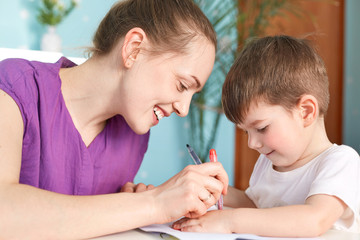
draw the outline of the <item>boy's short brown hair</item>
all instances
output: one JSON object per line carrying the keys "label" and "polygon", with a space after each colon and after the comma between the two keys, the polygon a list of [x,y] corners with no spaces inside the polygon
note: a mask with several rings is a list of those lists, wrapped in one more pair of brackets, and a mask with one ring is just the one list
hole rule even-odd
{"label": "boy's short brown hair", "polygon": [[299,39],[288,36],[281,35],[279,36],[270,36],[254,40],[247,44],[236,59],[227,76],[223,86],[222,95],[222,102],[225,114],[229,120],[237,124],[242,123],[247,113],[252,102],[262,101],[272,105],[280,105],[290,111],[295,107],[301,97],[306,94],[313,95],[318,101],[320,115],[325,115],[328,107],[329,101],[328,79],[324,62],[311,45],[309,41],[305,39]]}

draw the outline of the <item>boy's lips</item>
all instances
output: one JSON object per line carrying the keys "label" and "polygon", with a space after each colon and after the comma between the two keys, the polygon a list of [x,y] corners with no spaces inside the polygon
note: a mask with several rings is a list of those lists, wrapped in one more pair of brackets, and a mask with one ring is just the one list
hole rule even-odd
{"label": "boy's lips", "polygon": [[274,150],[271,151],[265,154],[267,156],[274,152]]}

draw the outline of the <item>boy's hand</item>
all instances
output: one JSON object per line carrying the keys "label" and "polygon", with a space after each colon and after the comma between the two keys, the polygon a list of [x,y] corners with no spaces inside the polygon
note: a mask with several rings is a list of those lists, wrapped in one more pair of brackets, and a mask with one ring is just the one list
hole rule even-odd
{"label": "boy's hand", "polygon": [[120,192],[125,192],[134,193],[143,192],[155,188],[154,185],[150,184],[148,185],[142,184],[144,183],[135,184],[131,182],[127,182],[121,189]]}
{"label": "boy's hand", "polygon": [[172,228],[182,231],[187,232],[200,232],[223,233],[232,233],[230,228],[232,219],[230,215],[231,215],[231,210],[216,210],[208,212],[204,215],[198,218],[183,218],[173,223]]}

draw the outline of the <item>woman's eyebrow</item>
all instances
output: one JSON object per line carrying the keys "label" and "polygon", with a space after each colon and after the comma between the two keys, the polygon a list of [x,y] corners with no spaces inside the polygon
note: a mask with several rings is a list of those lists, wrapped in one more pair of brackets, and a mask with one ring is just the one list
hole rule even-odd
{"label": "woman's eyebrow", "polygon": [[201,86],[200,82],[196,76],[191,75],[191,77],[195,80],[196,84],[196,88],[201,88]]}
{"label": "woman's eyebrow", "polygon": [[187,80],[193,82],[194,80],[195,84],[191,84],[191,86],[195,85],[195,88],[200,90],[197,92],[200,92],[201,91],[203,86],[201,84],[199,80],[196,76],[192,75],[182,74],[175,74],[176,76],[180,78],[187,79]]}

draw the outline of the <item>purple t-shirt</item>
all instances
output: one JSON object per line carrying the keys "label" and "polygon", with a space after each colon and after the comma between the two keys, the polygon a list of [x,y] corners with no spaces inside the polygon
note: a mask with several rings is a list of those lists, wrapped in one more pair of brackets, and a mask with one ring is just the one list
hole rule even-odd
{"label": "purple t-shirt", "polygon": [[105,127],[87,148],[75,126],[65,104],[61,90],[61,80],[59,76],[59,68],[72,67],[76,64],[63,57],[56,63],[45,63],[20,59],[8,59],[0,62],[0,88],[12,97],[17,104],[22,114],[24,129],[20,178],[20,183],[26,184],[59,193],[75,195],[89,195],[118,192],[125,183],[133,180],[140,166],[148,145],[149,133],[142,135],[138,135],[132,131],[122,116],[118,115],[108,120]]}

